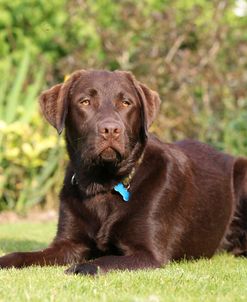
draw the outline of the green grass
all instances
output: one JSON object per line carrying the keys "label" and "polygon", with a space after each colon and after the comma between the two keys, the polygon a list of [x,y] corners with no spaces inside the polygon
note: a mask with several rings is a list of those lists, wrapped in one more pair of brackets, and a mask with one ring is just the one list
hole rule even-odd
{"label": "green grass", "polygon": [[[0,301],[43,301],[84,301],[88,302],[95,301],[107,302],[126,301],[138,302],[143,301],[155,302],[162,301],[204,301],[247,301],[247,260],[234,258],[229,255],[217,255],[213,259],[190,262],[173,263],[162,269],[148,271],[128,272],[114,272],[97,277],[66,276],[63,272],[65,267],[33,267],[20,270],[13,269],[0,271]],[[55,232],[55,223],[40,223],[20,222],[18,223],[0,225],[0,254],[15,251],[33,250],[45,247],[52,238]]]}

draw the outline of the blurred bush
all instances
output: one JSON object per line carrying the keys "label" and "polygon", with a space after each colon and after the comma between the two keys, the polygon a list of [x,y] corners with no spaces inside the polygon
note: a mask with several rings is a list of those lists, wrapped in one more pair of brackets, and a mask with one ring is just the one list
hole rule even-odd
{"label": "blurred bush", "polygon": [[[29,69],[34,69],[39,74],[40,70],[45,67],[43,82],[48,86],[63,80],[64,75],[81,68],[101,68],[130,70],[141,80],[160,93],[162,101],[161,112],[157,121],[152,127],[153,131],[162,138],[169,141],[186,138],[200,139],[228,152],[247,155],[246,123],[247,107],[247,16],[240,17],[235,14],[236,0],[188,0],[184,1],[174,0],[113,1],[107,0],[54,0],[50,1],[40,0],[16,0],[11,2],[3,0],[0,3],[0,72],[5,75],[7,88],[18,80],[18,76],[13,71],[20,69],[28,48],[30,58]],[[45,141],[56,142],[55,131],[48,129],[36,114],[37,108],[30,105],[36,103],[37,90],[25,104],[26,97],[12,97],[3,92],[3,104],[8,107],[9,99],[24,113],[12,117],[8,123],[4,122],[5,132],[12,131],[13,139],[1,149],[1,157],[5,157],[4,171],[1,177],[5,178],[3,191],[13,196],[8,200],[6,193],[1,204],[6,205],[24,204],[33,198],[20,197],[21,190],[15,189],[15,174],[11,166],[18,157],[6,160],[7,154],[13,152],[17,144],[46,145]],[[27,173],[28,167],[23,163],[21,180],[16,183],[23,188],[32,181],[32,173]],[[42,160],[36,171],[46,167],[46,159],[51,149],[47,147],[36,153],[36,159]],[[35,83],[34,72],[28,72],[17,90],[27,91],[30,83]],[[35,135],[21,136],[13,127],[12,122],[21,130],[27,125],[33,133],[40,136],[35,143]],[[31,114],[28,122],[21,120],[28,108]],[[35,165],[35,158],[28,158],[29,165]],[[44,190],[49,193],[57,187],[52,186]],[[35,202],[45,199],[45,191]],[[60,162],[56,162],[59,167],[63,165],[63,155]],[[55,152],[64,152],[62,147]],[[56,175],[60,169],[51,172]],[[24,201],[18,203],[19,198]]]}
{"label": "blurred bush", "polygon": [[18,66],[15,68],[10,60],[6,66],[5,72],[0,84],[0,160],[1,164],[0,169],[0,210],[7,209],[14,209],[21,212],[29,207],[41,202],[50,197],[57,199],[57,186],[61,181],[61,173],[63,173],[59,167],[64,163],[64,151],[63,144],[59,143],[58,138],[53,134],[40,117],[37,106],[37,95],[39,92],[43,81],[44,69],[39,66],[39,70],[30,72],[31,65],[29,52],[25,52],[23,58]]}

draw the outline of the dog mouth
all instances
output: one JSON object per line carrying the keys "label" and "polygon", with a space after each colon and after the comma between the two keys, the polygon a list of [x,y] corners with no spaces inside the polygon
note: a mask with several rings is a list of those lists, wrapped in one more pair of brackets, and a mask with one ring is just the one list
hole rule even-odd
{"label": "dog mouth", "polygon": [[113,147],[109,146],[107,147],[101,151],[99,155],[102,161],[108,162],[119,161],[121,160],[121,156],[120,152]]}

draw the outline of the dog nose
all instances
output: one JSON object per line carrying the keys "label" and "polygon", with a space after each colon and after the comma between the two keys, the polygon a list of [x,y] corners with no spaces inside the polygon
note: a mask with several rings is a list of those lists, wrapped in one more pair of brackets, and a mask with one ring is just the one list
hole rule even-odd
{"label": "dog nose", "polygon": [[114,122],[105,122],[100,124],[98,129],[100,134],[106,139],[109,139],[110,137],[116,139],[119,137],[122,132],[122,128],[118,123]]}

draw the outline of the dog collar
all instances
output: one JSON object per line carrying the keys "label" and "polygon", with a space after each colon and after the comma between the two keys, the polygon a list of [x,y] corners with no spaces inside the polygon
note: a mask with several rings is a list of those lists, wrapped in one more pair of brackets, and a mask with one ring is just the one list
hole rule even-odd
{"label": "dog collar", "polygon": [[130,184],[131,180],[132,180],[137,168],[141,163],[143,159],[144,153],[142,153],[142,154],[138,160],[136,166],[132,168],[132,169],[129,175],[123,179],[123,181],[114,186],[114,188],[113,189],[121,195],[123,200],[126,202],[128,202],[130,198],[131,194],[129,191],[130,187]]}
{"label": "dog collar", "polygon": [[[142,153],[142,154],[138,160],[136,166],[132,168],[132,169],[129,175],[123,179],[123,180],[113,187],[114,191],[118,192],[122,197],[122,199],[126,202],[128,202],[130,198],[131,194],[129,191],[130,187],[130,182],[131,182],[136,171],[136,169],[141,163],[143,159],[144,153]],[[76,173],[74,173],[71,178],[71,184],[74,185],[78,185],[78,182],[76,178]]]}

